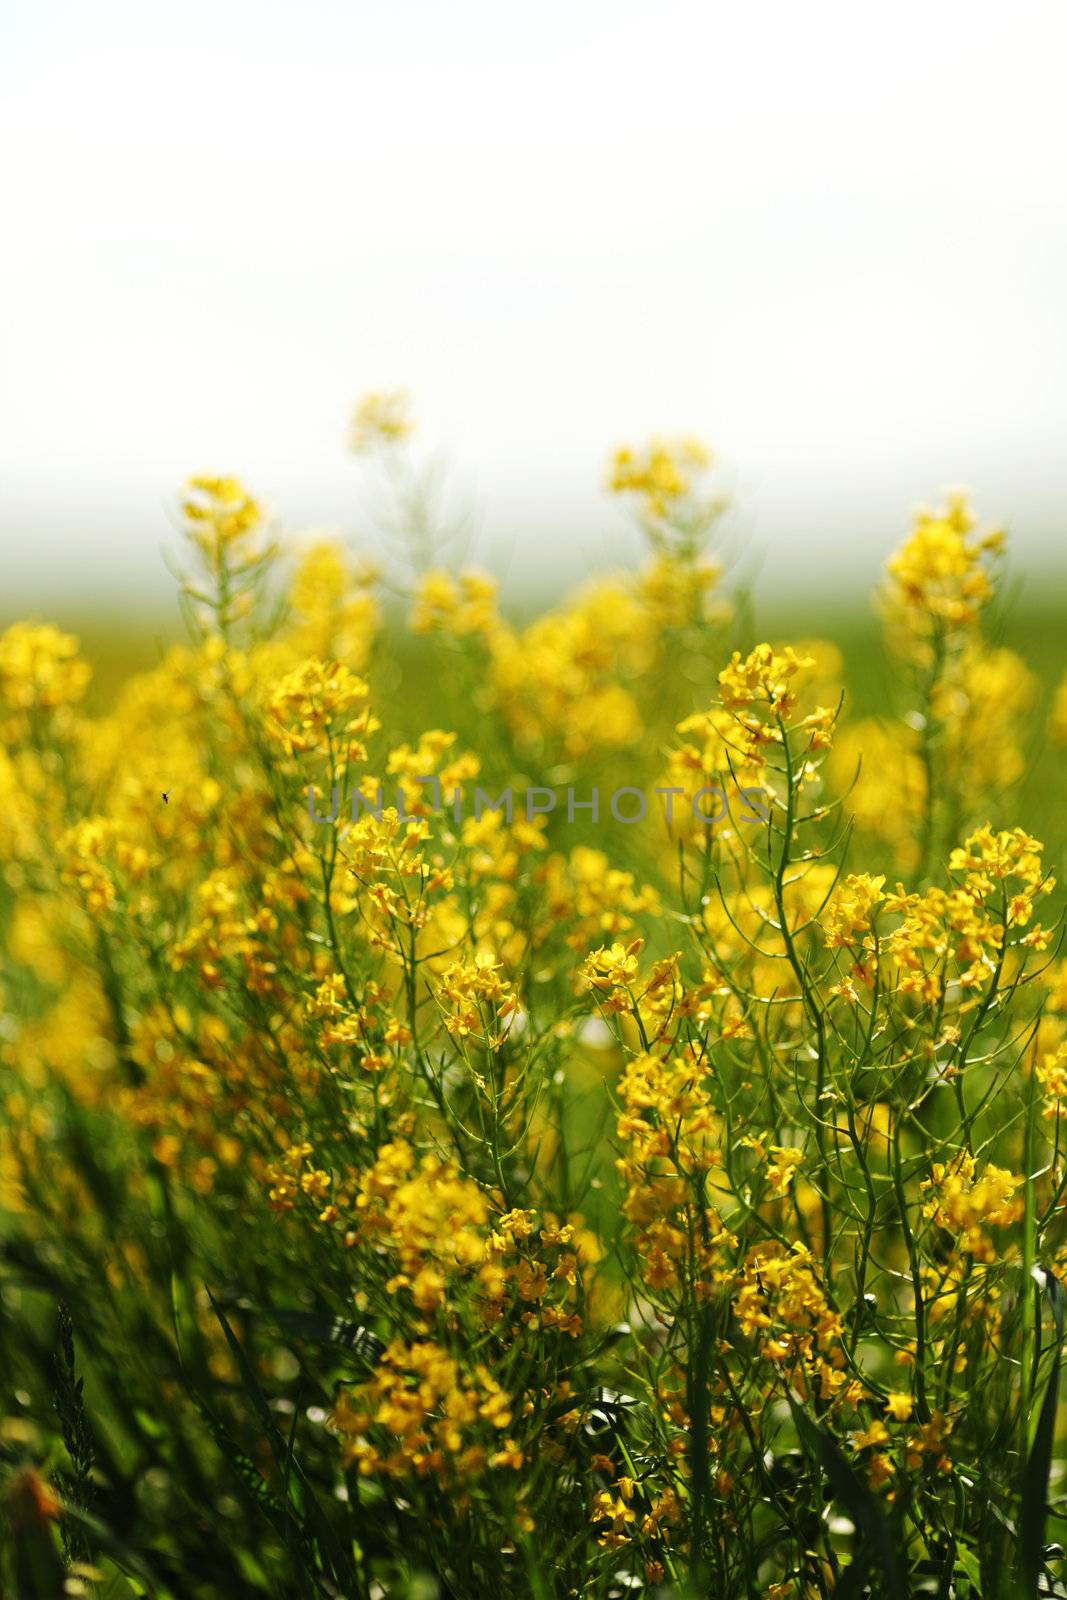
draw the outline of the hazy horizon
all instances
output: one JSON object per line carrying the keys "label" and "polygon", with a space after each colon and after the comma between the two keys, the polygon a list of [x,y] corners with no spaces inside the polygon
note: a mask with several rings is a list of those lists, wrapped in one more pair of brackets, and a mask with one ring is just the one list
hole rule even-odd
{"label": "hazy horizon", "polygon": [[92,10],[47,0],[2,22],[0,133],[17,156],[0,178],[10,236],[0,271],[0,535],[8,610],[80,595],[166,601],[170,581],[159,548],[177,543],[166,509],[191,471],[239,472],[289,529],[331,528],[363,544],[373,518],[359,463],[344,454],[349,408],[366,389],[406,387],[421,421],[420,447],[448,459],[459,498],[476,507],[475,561],[510,572],[512,590],[560,590],[611,559],[633,562],[638,543],[601,487],[613,445],[686,430],[710,441],[735,492],[734,529],[760,559],[764,590],[866,589],[915,508],[954,484],[969,486],[980,518],[1010,526],[1014,568],[1044,584],[1067,578],[1061,522],[1067,503],[1067,134],[1058,79],[1067,21],[1048,7],[894,7],[892,24],[834,0],[804,10],[665,4],[650,29],[647,7],[552,1],[527,15],[468,0],[444,11],[418,0],[391,9],[314,0],[294,29],[283,8],[196,0],[177,14],[110,0]]}

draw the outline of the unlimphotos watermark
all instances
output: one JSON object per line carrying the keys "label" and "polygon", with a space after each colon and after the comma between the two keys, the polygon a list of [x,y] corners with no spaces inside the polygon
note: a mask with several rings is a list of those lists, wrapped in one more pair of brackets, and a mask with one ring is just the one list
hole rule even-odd
{"label": "unlimphotos watermark", "polygon": [[[463,787],[456,787],[445,797],[439,777],[419,776],[413,781],[432,790],[431,816],[449,814],[458,826],[469,816],[479,821],[488,812],[500,813],[509,826],[517,814],[527,821],[556,812],[570,824],[580,821],[600,825],[608,821],[628,827],[646,821],[650,809],[650,793],[642,787],[623,785],[605,794],[603,806],[600,788],[594,786],[585,799],[572,787],[533,786],[517,792],[510,785],[494,796],[477,785],[470,800]],[[732,793],[722,784],[705,785],[693,795],[681,787],[656,787],[651,794],[658,797],[668,826],[687,816],[709,827],[729,820],[735,823],[768,822],[771,804],[765,788],[733,786]],[[380,785],[372,801],[358,789],[351,794],[350,825],[366,814],[380,821],[387,806],[383,789]],[[315,788],[307,787],[307,811],[313,822],[331,826],[340,819],[340,787],[332,787],[330,815],[321,815],[317,809]],[[406,812],[404,792],[398,787],[393,806],[401,820],[415,820],[416,814]]]}

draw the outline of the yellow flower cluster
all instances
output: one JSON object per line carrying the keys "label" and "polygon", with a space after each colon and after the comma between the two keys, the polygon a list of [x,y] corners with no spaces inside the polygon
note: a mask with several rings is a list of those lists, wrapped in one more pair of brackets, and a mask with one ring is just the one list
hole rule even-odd
{"label": "yellow flower cluster", "polygon": [[454,1040],[477,1036],[491,1049],[498,1049],[505,1040],[508,1027],[518,1011],[518,999],[514,989],[502,974],[503,964],[487,952],[481,952],[471,961],[452,962],[441,974],[437,992],[444,1009],[445,1026]]}
{"label": "yellow flower cluster", "polygon": [[826,907],[822,923],[828,945],[832,947],[855,944],[857,935],[865,935],[870,928],[874,909],[883,899],[884,874],[873,876],[869,874],[848,874],[832,895]]}
{"label": "yellow flower cluster", "polygon": [[993,591],[988,569],[988,558],[1002,548],[1005,535],[998,529],[980,534],[966,496],[955,493],[940,511],[919,510],[909,537],[889,561],[887,569],[895,587],[893,597],[910,610],[938,622],[953,626],[974,624]]}
{"label": "yellow flower cluster", "polygon": [[379,609],[371,589],[376,575],[374,567],[366,563],[353,572],[341,547],[334,543],[319,540],[305,553],[295,572],[288,596],[294,619],[285,648],[298,658],[315,657],[340,660],[357,672],[365,666],[378,625]]}
{"label": "yellow flower cluster", "polygon": [[406,392],[399,390],[370,392],[360,400],[353,414],[351,426],[351,448],[357,453],[365,453],[378,446],[396,444],[409,436],[414,430],[414,422],[411,415],[409,398]]}
{"label": "yellow flower cluster", "polygon": [[263,509],[237,478],[202,476],[190,478],[181,508],[193,542],[210,562],[217,564],[236,547],[260,529],[264,520]]}
{"label": "yellow flower cluster", "polygon": [[448,1272],[470,1272],[481,1264],[486,1254],[487,1200],[477,1185],[462,1175],[455,1166],[428,1154],[418,1161],[408,1141],[398,1139],[382,1147],[373,1165],[359,1183],[353,1224],[358,1234],[390,1252],[398,1268],[385,1285],[390,1293],[408,1290],[417,1309],[425,1314],[443,1305]]}
{"label": "yellow flower cluster", "polygon": [[497,586],[495,581],[484,573],[472,570],[462,572],[457,579],[446,571],[435,570],[425,574],[420,582],[411,616],[411,628],[417,634],[446,633],[458,638],[491,635],[499,626],[496,605]]}
{"label": "yellow flower cluster", "polygon": [[669,509],[692,494],[697,480],[711,465],[711,454],[705,445],[692,436],[674,440],[655,439],[643,449],[626,446],[617,449],[611,461],[608,483],[610,491],[617,494],[632,494],[639,498],[646,513],[655,518],[663,518]]}
{"label": "yellow flower cluster", "polygon": [[[311,657],[285,676],[270,695],[266,705],[267,727],[289,756],[322,750],[325,742],[334,751],[343,748],[349,761],[363,761],[367,752],[363,739],[370,727],[371,719],[366,704],[369,691],[367,683],[339,661],[325,662]],[[358,706],[363,708],[356,716],[349,716]]]}
{"label": "yellow flower cluster", "polygon": [[[848,662],[827,641],[764,639],[719,599],[723,575],[700,547],[709,525],[704,451],[683,440],[618,454],[611,480],[650,524],[651,565],[598,582],[520,625],[487,576],[420,559],[407,631],[391,622],[370,565],[319,539],[294,561],[264,542],[260,504],[233,479],[194,479],[184,509],[199,574],[185,589],[192,635],[89,715],[77,641],[49,626],[19,623],[0,638],[0,1203],[0,1350],[18,1376],[18,1410],[0,1436],[71,1475],[77,1430],[55,1428],[56,1361],[38,1326],[44,1296],[70,1305],[94,1363],[92,1439],[122,1441],[122,1475],[176,1486],[128,1506],[131,1544],[211,1575],[204,1599],[267,1582],[282,1592],[398,1593],[432,1570],[457,1594],[671,1592],[802,1597],[864,1587],[865,1544],[885,1522],[909,1594],[937,1567],[944,1592],[977,1593],[987,1526],[1007,1550],[1019,1521],[1018,1470],[1048,1409],[1067,1188],[1067,963],[1056,950],[1061,829],[1026,768],[1039,685],[1022,659],[981,636],[995,552],[961,500],[921,517],[888,576],[906,669],[882,718],[853,720]],[[410,430],[399,396],[375,396],[356,419],[359,447],[394,443]],[[265,1511],[256,1553],[231,1554],[244,1501]],[[114,1465],[105,1453],[85,1478],[104,1527]],[[610,812],[613,788],[650,802],[639,820]],[[1046,847],[1006,806],[1015,784]],[[405,496],[406,451],[381,464]],[[182,1507],[222,1507],[189,1532]]]}
{"label": "yellow flower cluster", "polygon": [[80,657],[78,639],[48,624],[21,622],[11,625],[0,637],[0,710],[19,713],[50,712],[78,701],[83,697],[91,677],[91,667]]}
{"label": "yellow flower cluster", "polygon": [[430,1340],[407,1344],[397,1340],[388,1347],[373,1378],[340,1396],[331,1415],[331,1425],[341,1439],[344,1462],[366,1476],[379,1474],[395,1478],[435,1476],[445,1487],[455,1488],[489,1469],[520,1470],[524,1455],[506,1432],[512,1420],[508,1399],[486,1368],[478,1366],[465,1373],[456,1359]]}
{"label": "yellow flower cluster", "polygon": [[935,1225],[961,1237],[961,1249],[988,1261],[996,1259],[995,1249],[987,1229],[1007,1227],[1022,1216],[1023,1202],[1018,1193],[1023,1179],[989,1162],[978,1176],[976,1159],[967,1152],[960,1152],[947,1163],[934,1163],[931,1177],[924,1186],[931,1194],[924,1210]]}
{"label": "yellow flower cluster", "polygon": [[749,1338],[757,1338],[762,1358],[782,1367],[800,1391],[828,1399],[848,1382],[840,1340],[843,1331],[840,1316],[831,1309],[810,1253],[800,1244],[787,1249],[774,1242],[755,1248],[746,1259],[734,1299],[734,1308],[741,1331]]}

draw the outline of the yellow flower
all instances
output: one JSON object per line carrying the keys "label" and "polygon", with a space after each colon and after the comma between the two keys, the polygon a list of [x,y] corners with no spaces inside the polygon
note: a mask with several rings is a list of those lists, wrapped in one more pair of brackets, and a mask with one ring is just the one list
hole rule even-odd
{"label": "yellow flower", "polygon": [[874,1419],[866,1430],[852,1432],[849,1436],[850,1442],[855,1450],[859,1451],[870,1447],[888,1442],[890,1435],[884,1424],[879,1419]]}
{"label": "yellow flower", "polygon": [[992,597],[992,587],[987,569],[987,557],[1000,549],[1004,536],[1000,529],[981,536],[975,534],[976,524],[965,495],[957,493],[950,496],[945,507],[939,511],[919,510],[910,536],[886,564],[891,583],[890,602],[907,608],[925,629],[922,617],[952,626],[972,626],[977,620],[982,606]]}
{"label": "yellow flower", "polygon": [[320,540],[304,553],[295,572],[288,595],[292,614],[284,634],[257,658],[257,666],[268,671],[271,656],[281,650],[289,661],[313,656],[343,660],[347,666],[359,671],[367,659],[379,620],[378,608],[372,590],[375,577],[374,567],[364,562],[353,571],[343,549],[337,543]]}
{"label": "yellow flower", "polygon": [[409,396],[402,390],[369,392],[359,401],[354,411],[351,426],[351,447],[355,453],[367,453],[376,446],[394,444],[409,436],[414,431],[414,423],[409,411]]}
{"label": "yellow flower", "polygon": [[913,1409],[913,1400],[910,1395],[899,1391],[892,1391],[888,1396],[885,1403],[885,1411],[896,1421],[907,1421],[911,1416]]}
{"label": "yellow flower", "polygon": [[648,515],[659,519],[692,492],[696,478],[711,465],[711,454],[705,445],[690,436],[675,440],[654,439],[641,451],[628,446],[618,448],[612,458],[607,485],[612,493],[637,495]]}
{"label": "yellow flower", "polygon": [[985,1230],[989,1226],[1006,1227],[1022,1216],[1023,1202],[1018,1193],[1023,1179],[988,1162],[979,1177],[974,1156],[960,1151],[946,1163],[933,1163],[931,1179],[924,1181],[923,1188],[930,1196],[924,1211],[937,1225],[959,1236],[962,1249],[982,1260],[994,1260],[994,1249]]}
{"label": "yellow flower", "polygon": [[496,606],[497,585],[493,579],[478,571],[469,570],[460,574],[458,580],[445,571],[434,570],[425,574],[420,582],[411,616],[411,630],[418,634],[442,632],[458,637],[490,634],[498,625]]}
{"label": "yellow flower", "polygon": [[262,508],[237,478],[201,475],[191,478],[188,482],[182,508],[190,537],[209,561],[216,565],[224,555],[261,527],[263,520]]}
{"label": "yellow flower", "polygon": [[832,896],[824,912],[822,923],[827,944],[832,947],[855,943],[855,935],[864,933],[870,928],[872,911],[884,897],[882,892],[885,881],[885,874],[874,876],[865,873],[846,875]]}
{"label": "yellow flower", "polygon": [[1058,744],[1067,744],[1067,674],[1065,674],[1056,689],[1053,705],[1049,721],[1049,733],[1053,741]]}
{"label": "yellow flower", "polygon": [[773,1146],[770,1153],[773,1158],[767,1165],[766,1174],[772,1196],[781,1197],[788,1193],[794,1182],[797,1170],[803,1159],[803,1151],[799,1148]]}
{"label": "yellow flower", "polygon": [[47,623],[17,622],[0,635],[0,707],[21,712],[36,710],[51,711],[80,700],[91,678],[91,667],[79,657],[79,640]]}
{"label": "yellow flower", "polygon": [[[372,722],[365,705],[369,691],[366,682],[351,672],[345,664],[310,658],[281,679],[265,702],[267,729],[278,739],[289,754],[299,754],[322,748],[327,738],[348,743],[351,759],[362,759],[365,754],[360,737],[371,730]],[[364,708],[357,716],[348,716],[358,707]]]}
{"label": "yellow flower", "polygon": [[768,643],[758,645],[745,659],[735,650],[727,667],[720,672],[718,678],[723,706],[732,711],[754,704],[767,705],[775,715],[785,718],[796,704],[797,686],[794,680],[801,671],[814,665],[814,657],[801,657],[789,646],[777,654]]}

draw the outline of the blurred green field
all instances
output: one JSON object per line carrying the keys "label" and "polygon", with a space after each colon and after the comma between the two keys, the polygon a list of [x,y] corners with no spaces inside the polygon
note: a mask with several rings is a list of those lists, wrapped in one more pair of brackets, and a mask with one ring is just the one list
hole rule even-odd
{"label": "blurred green field", "polygon": [[[878,613],[868,595],[838,596],[824,601],[804,594],[796,598],[774,597],[765,601],[755,596],[747,606],[751,633],[779,638],[821,637],[841,648],[848,667],[850,701],[857,716],[883,711],[894,677],[893,665],[885,650]],[[35,614],[77,634],[95,672],[88,703],[91,709],[106,709],[125,677],[159,663],[168,648],[185,637],[178,614],[167,612],[141,618],[63,604],[33,608]],[[1019,581],[1019,593],[999,603],[1000,617],[989,623],[990,642],[1002,644],[1020,653],[1042,682],[1046,692],[1051,694],[1067,660],[1067,586],[1054,581],[1038,596],[1039,580]],[[7,606],[0,611],[0,627],[17,618]],[[504,607],[521,623],[525,607]],[[398,635],[404,632],[399,613],[394,620]]]}
{"label": "blurred green field", "polygon": [[[1067,760],[1049,747],[1045,732],[1055,690],[1067,666],[1067,593],[1053,581],[1040,596],[1038,579],[1019,579],[987,618],[989,641],[1018,652],[1039,681],[1026,776],[1017,791],[1019,817],[1044,837],[1063,873],[1063,791]],[[782,642],[807,638],[822,638],[839,647],[845,660],[846,714],[855,718],[888,714],[900,698],[899,672],[885,646],[880,618],[871,596],[836,596],[824,602],[803,594],[793,600],[780,597],[764,602],[753,596],[739,604],[737,642],[766,637]],[[46,616],[79,636],[94,676],[85,707],[94,714],[108,711],[126,678],[159,664],[170,647],[185,637],[177,614],[142,618],[62,607]],[[425,726],[440,693],[436,667],[419,641],[409,636],[399,607],[390,619],[388,656],[397,670],[375,688],[388,691],[390,718],[412,738]],[[512,608],[520,622],[523,608]]]}

